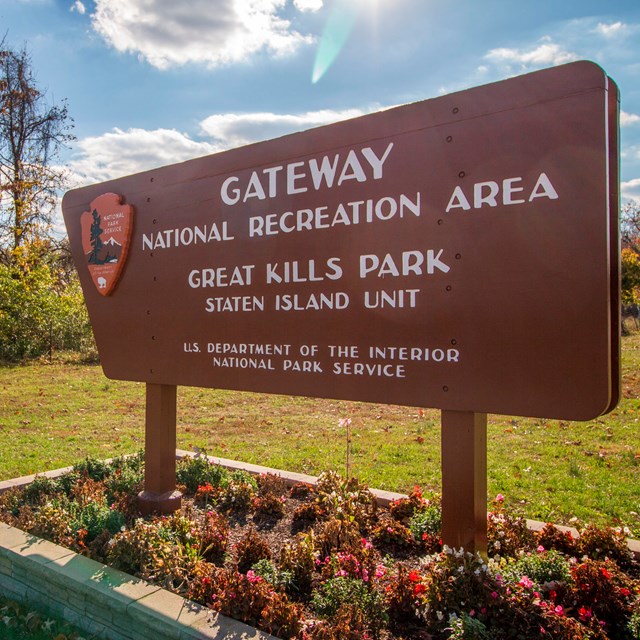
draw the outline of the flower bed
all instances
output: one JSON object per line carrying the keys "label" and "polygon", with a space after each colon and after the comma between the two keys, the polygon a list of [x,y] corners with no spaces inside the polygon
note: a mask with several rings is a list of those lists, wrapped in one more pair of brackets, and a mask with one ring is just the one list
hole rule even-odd
{"label": "flower bed", "polygon": [[393,502],[388,509],[379,507],[373,495],[355,480],[346,481],[333,473],[323,473],[315,486],[302,483],[289,487],[276,475],[253,476],[213,464],[204,456],[183,459],[178,465],[178,480],[184,493],[183,508],[172,516],[140,519],[135,498],[142,485],[143,459],[140,455],[107,463],[88,459],[57,479],[40,477],[23,489],[13,489],[0,496],[0,520],[160,585],[204,605],[280,637],[302,640],[469,638],[633,638],[640,640],[640,569],[627,548],[623,532],[586,526],[577,539],[549,524],[537,534],[530,531],[522,519],[510,516],[499,498],[493,502],[488,522],[490,560],[441,547],[439,497],[422,495],[417,487],[409,497]]}

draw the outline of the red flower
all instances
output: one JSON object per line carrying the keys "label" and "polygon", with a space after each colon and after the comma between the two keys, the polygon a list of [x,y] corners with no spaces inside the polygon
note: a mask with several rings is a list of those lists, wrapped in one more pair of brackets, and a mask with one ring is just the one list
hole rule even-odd
{"label": "red flower", "polygon": [[585,621],[589,620],[592,616],[592,612],[591,609],[587,608],[583,607],[581,607],[578,613],[581,620]]}
{"label": "red flower", "polygon": [[603,574],[604,578],[608,580],[611,579],[611,574],[604,568],[602,568],[600,569],[602,576]]}
{"label": "red flower", "polygon": [[631,594],[630,590],[624,587],[621,587],[619,591],[622,596],[627,597],[631,595]]}
{"label": "red flower", "polygon": [[422,578],[421,578],[420,574],[415,570],[412,570],[409,574],[409,580],[412,582],[420,582]]}
{"label": "red flower", "polygon": [[413,591],[413,595],[416,596],[425,592],[426,591],[426,587],[424,584],[420,583],[415,585]]}

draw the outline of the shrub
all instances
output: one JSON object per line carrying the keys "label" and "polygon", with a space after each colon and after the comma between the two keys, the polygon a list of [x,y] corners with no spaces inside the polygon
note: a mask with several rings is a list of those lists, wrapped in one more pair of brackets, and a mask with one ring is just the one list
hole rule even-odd
{"label": "shrub", "polygon": [[576,545],[579,555],[587,555],[592,559],[605,560],[607,559],[615,561],[621,568],[626,568],[631,566],[633,557],[627,544],[626,537],[623,532],[614,529],[610,527],[601,528],[593,525],[589,525],[580,532],[580,536]]}
{"label": "shrub", "polygon": [[249,576],[238,572],[222,570],[216,574],[215,592],[212,597],[212,608],[224,615],[233,617],[286,640],[293,637],[300,632],[302,612],[300,606],[290,602],[285,594],[274,591],[271,585],[258,576],[253,575]]}
{"label": "shrub", "polygon": [[255,519],[265,519],[270,518],[279,519],[283,517],[285,512],[284,503],[284,498],[273,494],[266,494],[254,498],[252,505],[253,507]]}
{"label": "shrub", "polygon": [[332,620],[344,605],[358,609],[362,613],[368,628],[378,632],[387,619],[381,594],[360,579],[340,576],[327,580],[314,594],[311,601],[312,607],[321,615]]}
{"label": "shrub", "polygon": [[279,498],[287,492],[287,484],[283,478],[279,475],[270,473],[260,474],[257,478],[257,483],[258,491],[260,496],[268,496],[270,495]]}
{"label": "shrub", "polygon": [[289,594],[295,597],[305,597],[310,593],[311,589],[313,576],[316,566],[316,558],[315,553],[316,543],[313,531],[306,534],[299,534],[293,543],[288,543],[281,549],[279,565],[281,570],[291,574],[291,583],[287,590]]}
{"label": "shrub", "polygon": [[255,488],[253,483],[249,482],[244,479],[232,479],[220,494],[218,501],[218,507],[225,512],[239,514],[248,512],[253,502]]}
{"label": "shrub", "polygon": [[213,511],[208,511],[201,524],[198,532],[198,536],[200,541],[200,554],[208,561],[212,563],[220,563],[223,561],[228,542],[229,528],[227,520],[221,515]]}
{"label": "shrub", "polygon": [[542,591],[554,591],[562,586],[569,585],[572,579],[569,561],[558,552],[551,550],[533,554],[529,553],[524,555],[509,563],[503,572],[505,578],[517,583],[525,576],[533,582],[536,589]]}
{"label": "shrub", "polygon": [[361,549],[361,538],[362,538],[358,524],[354,521],[335,518],[331,518],[319,526],[315,538],[316,550],[320,558],[325,558],[340,550],[344,552],[358,554]]}
{"label": "shrub", "polygon": [[83,506],[74,507],[71,511],[71,529],[75,531],[84,530],[86,531],[83,541],[87,543],[92,541],[101,533],[106,529],[111,535],[118,532],[125,526],[125,519],[122,513],[114,509],[109,508],[106,504],[95,502],[89,502]]}
{"label": "shrub", "polygon": [[109,500],[113,501],[127,495],[136,496],[143,489],[144,477],[143,470],[128,466],[115,469],[105,480],[105,484],[107,491]]}
{"label": "shrub", "polygon": [[333,617],[331,621],[314,621],[306,626],[303,631],[301,640],[370,640],[372,636],[369,631],[369,622],[365,613],[357,606],[345,604],[341,606]]}
{"label": "shrub", "polygon": [[488,548],[488,556],[515,556],[519,551],[531,549],[535,541],[535,535],[529,530],[525,519],[513,516],[504,511],[502,501],[497,499],[493,503],[493,509],[489,512],[487,524]]}
{"label": "shrub", "polygon": [[421,489],[416,485],[411,493],[408,497],[399,499],[392,501],[389,507],[390,514],[392,518],[408,526],[408,524],[415,514],[425,509],[429,506],[429,502],[424,499]]}
{"label": "shrub", "polygon": [[451,623],[449,640],[491,640],[492,636],[482,622],[476,618],[472,617],[465,612],[460,616],[453,616]]}
{"label": "shrub", "polygon": [[258,575],[275,588],[286,591],[290,591],[293,586],[293,577],[290,571],[278,569],[274,563],[266,559],[262,559],[253,565],[251,569],[255,575]]}
{"label": "shrub", "polygon": [[431,504],[422,510],[414,512],[413,516],[410,518],[408,527],[412,534],[416,542],[418,542],[425,552],[432,553],[440,550],[441,544],[440,538],[441,532],[441,508],[439,504]]}
{"label": "shrub", "polygon": [[290,490],[290,497],[294,499],[303,500],[307,499],[311,495],[315,493],[314,486],[308,483],[300,482],[293,485]]}
{"label": "shrub", "polygon": [[553,549],[570,556],[577,554],[576,541],[570,531],[564,531],[548,522],[543,529],[537,535],[537,544],[547,549]]}
{"label": "shrub", "polygon": [[107,562],[114,567],[147,580],[154,581],[176,592],[185,592],[189,587],[189,576],[194,567],[199,564],[199,558],[182,545],[180,538],[187,536],[185,532],[176,531],[172,525],[181,524],[179,520],[157,519],[148,522],[140,519],[135,522],[134,527],[116,534],[112,539],[107,552]]}
{"label": "shrub", "polygon": [[45,504],[46,502],[59,497],[64,493],[62,486],[57,480],[48,478],[45,476],[36,476],[33,481],[21,490],[21,502],[32,506]]}
{"label": "shrub", "polygon": [[320,506],[316,503],[303,503],[294,509],[292,516],[292,528],[297,531],[307,529],[320,520],[326,515]]}
{"label": "shrub", "polygon": [[88,457],[73,466],[73,471],[80,476],[89,478],[94,481],[101,481],[111,474],[113,469],[110,462],[103,460],[90,458]]}
{"label": "shrub", "polygon": [[54,266],[40,260],[23,267],[16,265],[0,265],[0,360],[16,361],[26,358],[32,358],[62,350],[88,351],[93,347],[93,338],[83,297],[76,275],[70,277]]}
{"label": "shrub", "polygon": [[257,533],[255,529],[251,528],[247,532],[235,546],[237,561],[237,565],[239,573],[245,573],[257,562],[264,559],[271,560],[271,553],[269,545],[265,539]]}
{"label": "shrub", "polygon": [[226,487],[229,481],[230,475],[226,469],[219,465],[214,464],[210,462],[205,454],[192,457],[188,456],[180,460],[176,466],[176,479],[178,484],[184,485],[189,493],[195,494],[199,486],[209,484],[213,487]]}
{"label": "shrub", "polygon": [[377,518],[378,505],[374,495],[368,489],[366,485],[360,483],[357,479],[344,480],[334,471],[323,473],[319,476],[316,489],[318,503],[322,510],[331,518],[348,521],[356,521],[362,533],[366,533],[375,522]]}
{"label": "shrub", "polygon": [[637,595],[633,581],[620,570],[614,562],[588,559],[573,568],[573,589],[566,599],[584,622],[597,625],[602,623],[610,638],[624,638],[633,613],[637,605]]}
{"label": "shrub", "polygon": [[632,615],[629,621],[628,626],[629,633],[632,640],[640,640],[640,601],[637,601],[636,606],[636,610]]}
{"label": "shrub", "polygon": [[417,548],[417,544],[411,531],[404,525],[398,521],[391,520],[381,524],[372,531],[372,539],[375,544],[390,552],[395,553],[406,551]]}

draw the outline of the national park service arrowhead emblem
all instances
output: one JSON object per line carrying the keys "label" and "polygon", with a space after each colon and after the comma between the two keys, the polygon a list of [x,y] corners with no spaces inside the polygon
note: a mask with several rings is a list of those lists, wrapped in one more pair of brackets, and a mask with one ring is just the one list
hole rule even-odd
{"label": "national park service arrowhead emblem", "polygon": [[90,204],[90,210],[82,213],[81,218],[82,244],[89,271],[97,290],[104,296],[109,296],[113,291],[122,273],[126,261],[132,233],[134,209],[132,205],[123,204],[123,197],[113,193],[106,193],[93,200]]}

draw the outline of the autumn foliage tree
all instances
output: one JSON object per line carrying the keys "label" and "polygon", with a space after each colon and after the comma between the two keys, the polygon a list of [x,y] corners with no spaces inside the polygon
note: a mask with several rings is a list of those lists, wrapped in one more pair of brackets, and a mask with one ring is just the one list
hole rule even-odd
{"label": "autumn foliage tree", "polygon": [[55,164],[61,148],[72,139],[71,124],[66,105],[50,105],[35,81],[27,50],[13,51],[0,40],[0,361],[12,361],[44,355],[63,350],[87,351],[92,349],[92,338],[86,310],[76,274],[72,268],[66,243],[55,237],[52,226],[55,209],[65,177],[63,168]]}
{"label": "autumn foliage tree", "polygon": [[622,302],[624,306],[640,304],[640,202],[631,200],[623,205],[621,213],[621,231],[622,251],[621,255],[622,277]]}
{"label": "autumn foliage tree", "polygon": [[72,122],[69,116],[66,104],[49,104],[43,91],[38,88],[32,69],[30,57],[26,49],[15,51],[5,46],[4,41],[0,43],[0,240],[5,261],[15,259],[15,251],[33,241],[50,236],[52,219],[58,195],[64,180],[64,170],[55,164],[62,147],[74,138],[71,134]]}

